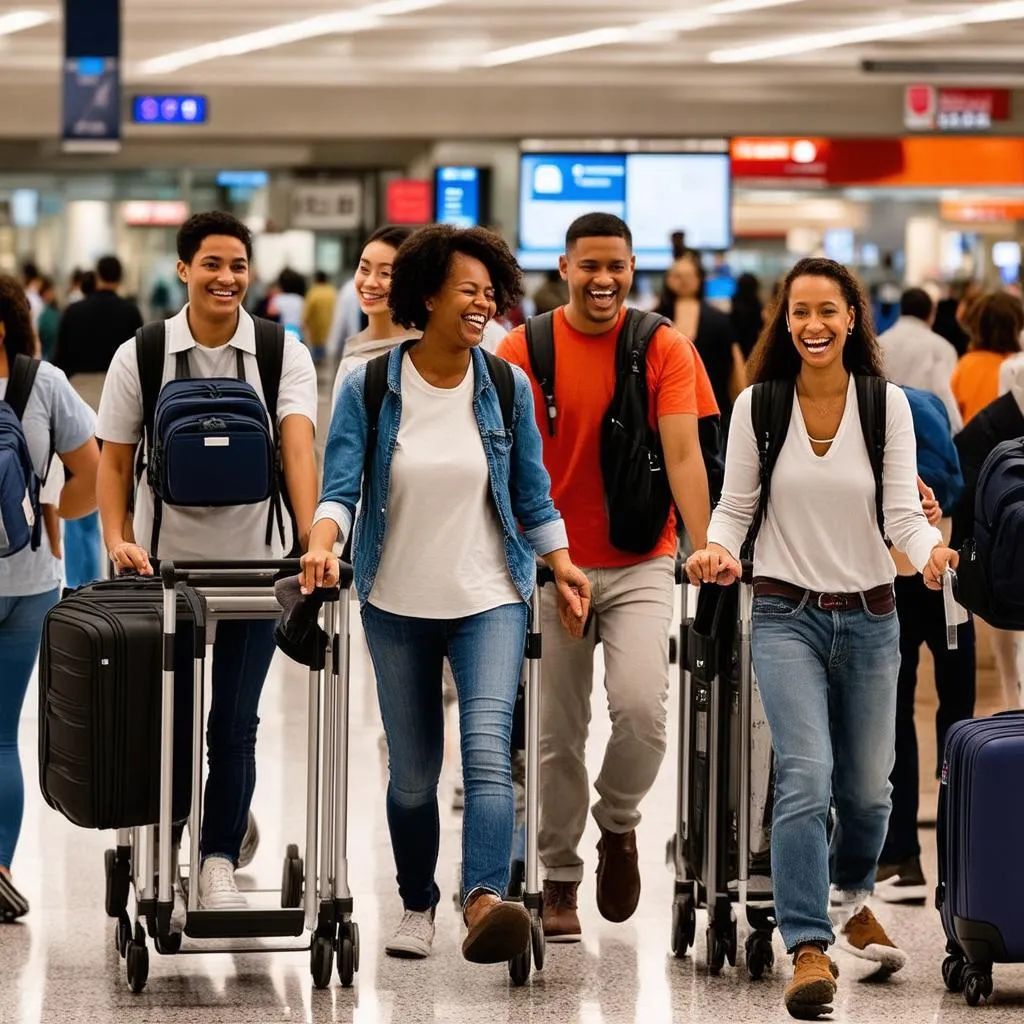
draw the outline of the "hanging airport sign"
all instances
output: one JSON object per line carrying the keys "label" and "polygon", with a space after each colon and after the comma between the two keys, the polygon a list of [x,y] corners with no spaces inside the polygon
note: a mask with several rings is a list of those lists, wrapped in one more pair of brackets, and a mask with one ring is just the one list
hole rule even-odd
{"label": "hanging airport sign", "polygon": [[361,226],[363,199],[362,183],[357,180],[340,180],[328,182],[307,182],[297,183],[292,186],[290,201],[290,226],[295,229],[318,230],[355,230]]}
{"label": "hanging airport sign", "polygon": [[62,148],[68,152],[116,152],[120,147],[121,121],[120,30],[120,0],[64,0],[64,59],[62,89]]}
{"label": "hanging airport sign", "polygon": [[1007,121],[1010,116],[1010,91],[1006,89],[943,88],[922,84],[914,84],[906,86],[904,96],[904,123],[907,130],[950,132],[989,132],[994,122]]}

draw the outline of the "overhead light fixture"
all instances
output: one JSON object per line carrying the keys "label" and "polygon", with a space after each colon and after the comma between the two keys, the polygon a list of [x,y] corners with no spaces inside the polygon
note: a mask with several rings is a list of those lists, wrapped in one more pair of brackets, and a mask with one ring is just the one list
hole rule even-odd
{"label": "overhead light fixture", "polygon": [[451,0],[385,0],[354,9],[316,16],[166,54],[140,63],[137,67],[139,75],[150,76],[171,73],[190,66],[222,58],[237,56],[286,44],[328,35],[349,34],[375,29],[390,18],[443,5]]}
{"label": "overhead light fixture", "polygon": [[4,14],[0,14],[0,36],[10,35],[46,24],[55,19],[56,14],[49,12],[30,10],[17,10]]}
{"label": "overhead light fixture", "polygon": [[655,40],[668,34],[677,34],[694,31],[713,25],[723,17],[802,2],[804,0],[722,0],[705,6],[632,24],[607,27],[584,32],[538,40],[485,53],[476,58],[468,58],[466,63],[474,66],[495,67],[603,46],[620,44],[641,39]]}
{"label": "overhead light fixture", "polygon": [[905,38],[939,32],[970,25],[1024,19],[1024,3],[1019,0],[986,3],[961,12],[892,20],[845,30],[817,33],[779,39],[769,42],[713,51],[707,56],[710,63],[725,64],[751,62],[804,54],[855,44]]}

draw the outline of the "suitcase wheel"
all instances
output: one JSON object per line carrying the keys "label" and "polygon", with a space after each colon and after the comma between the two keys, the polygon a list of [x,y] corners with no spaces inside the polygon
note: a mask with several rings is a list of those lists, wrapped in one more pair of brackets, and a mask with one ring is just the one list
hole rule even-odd
{"label": "suitcase wheel", "polygon": [[132,942],[133,929],[127,913],[123,911],[119,916],[114,929],[114,942],[115,948],[122,960],[126,958],[128,949]]}
{"label": "suitcase wheel", "polygon": [[337,968],[339,981],[343,988],[350,988],[354,981],[354,975],[358,969],[359,951],[359,938],[358,927],[354,922],[342,922],[338,943],[338,949]]}
{"label": "suitcase wheel", "polygon": [[281,908],[298,908],[302,906],[304,879],[304,863],[295,844],[290,844],[287,848],[282,875]]}
{"label": "suitcase wheel", "polygon": [[678,959],[684,959],[694,944],[696,934],[696,910],[692,894],[686,893],[681,893],[676,895],[673,906],[672,923],[671,952]]}
{"label": "suitcase wheel", "polygon": [[531,941],[534,966],[538,971],[543,969],[545,961],[546,943],[543,926],[543,922],[541,917],[537,916],[532,919],[531,926]]}
{"label": "suitcase wheel", "polygon": [[965,961],[961,956],[951,955],[946,957],[942,965],[942,979],[949,993],[958,994],[964,991],[964,983]]}
{"label": "suitcase wheel", "polygon": [[529,944],[524,950],[509,961],[509,975],[514,986],[519,987],[525,985],[531,975],[532,959],[532,952]]}
{"label": "suitcase wheel", "polygon": [[314,987],[318,989],[325,989],[329,986],[333,967],[334,947],[332,939],[328,936],[316,935],[313,939],[310,964]]}
{"label": "suitcase wheel", "polygon": [[966,1003],[970,1006],[975,1007],[983,1000],[991,996],[993,988],[991,969],[968,965],[964,972],[964,996]]}
{"label": "suitcase wheel", "polygon": [[745,945],[747,970],[751,979],[756,981],[761,980],[765,972],[771,970],[774,965],[774,953],[772,941],[772,936],[770,932],[755,931],[749,935]]}
{"label": "suitcase wheel", "polygon": [[126,974],[128,987],[132,993],[137,994],[141,993],[147,985],[149,969],[149,953],[146,943],[146,937],[141,925],[136,923],[134,940],[128,947],[126,957]]}

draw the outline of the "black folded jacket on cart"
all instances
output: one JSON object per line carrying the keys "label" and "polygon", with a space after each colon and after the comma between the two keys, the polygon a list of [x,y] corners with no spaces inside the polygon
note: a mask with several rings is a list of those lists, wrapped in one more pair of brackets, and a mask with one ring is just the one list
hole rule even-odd
{"label": "black folded jacket on cart", "polygon": [[326,599],[334,593],[331,589],[317,589],[309,595],[302,594],[299,577],[294,576],[278,581],[275,585],[275,595],[282,609],[282,615],[275,629],[275,641],[278,648],[290,658],[298,663],[318,671],[325,667],[328,636],[319,624],[319,613]]}

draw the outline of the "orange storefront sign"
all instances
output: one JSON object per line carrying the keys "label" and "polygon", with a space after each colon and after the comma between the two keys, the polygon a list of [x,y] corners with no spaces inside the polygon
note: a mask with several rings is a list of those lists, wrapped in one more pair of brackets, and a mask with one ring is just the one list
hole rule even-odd
{"label": "orange storefront sign", "polygon": [[738,182],[754,179],[775,179],[790,182],[812,180],[822,185],[843,186],[933,187],[1024,186],[1024,138],[911,137],[890,139],[863,139],[735,138],[731,145],[733,179]]}
{"label": "orange storefront sign", "polygon": [[994,197],[979,197],[971,199],[952,199],[942,200],[940,204],[940,215],[943,220],[962,223],[1004,223],[1024,220],[1024,199],[1006,199]]}

